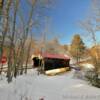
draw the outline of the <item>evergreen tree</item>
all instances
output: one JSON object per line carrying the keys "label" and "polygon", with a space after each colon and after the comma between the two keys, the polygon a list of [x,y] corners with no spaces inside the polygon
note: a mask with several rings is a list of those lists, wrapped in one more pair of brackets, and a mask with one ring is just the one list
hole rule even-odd
{"label": "evergreen tree", "polygon": [[81,59],[83,55],[85,50],[84,42],[82,40],[79,34],[78,34],[74,35],[74,36],[72,40],[70,51],[71,55],[76,59],[77,63],[80,61],[80,57]]}

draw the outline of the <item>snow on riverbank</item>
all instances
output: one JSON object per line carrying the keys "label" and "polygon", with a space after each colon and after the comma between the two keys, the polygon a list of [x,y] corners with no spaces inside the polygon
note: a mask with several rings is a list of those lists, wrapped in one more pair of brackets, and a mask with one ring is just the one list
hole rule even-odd
{"label": "snow on riverbank", "polygon": [[0,80],[0,100],[38,100],[43,97],[44,99],[45,100],[100,100],[100,89],[93,87],[92,86],[87,84],[86,82],[82,80],[76,79],[73,78],[73,71],[69,72],[68,72],[64,74],[53,76],[40,75],[38,76],[36,71],[32,70],[26,75],[23,75],[16,78],[18,79],[13,79],[13,82],[9,84],[7,83],[5,78],[3,76],[3,80]]}

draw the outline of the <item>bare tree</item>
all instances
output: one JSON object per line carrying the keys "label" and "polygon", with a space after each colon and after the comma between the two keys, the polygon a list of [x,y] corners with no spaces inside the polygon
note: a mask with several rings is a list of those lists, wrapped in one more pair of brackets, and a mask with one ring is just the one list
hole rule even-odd
{"label": "bare tree", "polygon": [[[4,18],[3,17],[3,22],[2,27],[3,25],[2,30],[3,28],[2,35],[1,48],[1,52],[2,52],[0,56],[0,60],[2,58],[3,54],[4,43],[7,35],[9,23],[9,13],[11,5],[12,0],[7,0],[5,3],[4,9],[3,10],[2,15]],[[1,69],[2,69],[3,66],[1,66]],[[4,1],[3,0],[3,2],[4,2]],[[3,70],[1,70],[1,71],[2,71]]]}
{"label": "bare tree", "polygon": [[[35,28],[35,23],[36,25],[35,19],[34,17],[38,15],[40,15],[45,16],[43,12],[43,15],[42,14],[42,13],[44,10],[44,6],[45,6],[47,10],[49,4],[51,0],[40,0],[42,1],[36,0],[25,0],[26,3],[29,9],[28,8],[28,13],[26,18],[25,19],[26,14],[24,13],[26,13],[23,9],[21,5],[22,5],[22,2],[19,0],[3,0],[1,1],[5,1],[4,4],[3,10],[3,14],[4,18],[3,17],[4,24],[2,25],[3,27],[2,35],[1,39],[2,39],[1,43],[1,47],[2,51],[3,51],[5,40],[8,39],[9,41],[9,47],[6,49],[9,49],[9,52],[7,56],[8,58],[8,63],[7,78],[8,82],[11,82],[13,75],[16,77],[19,73],[22,74],[23,74],[23,70],[24,70],[23,66],[25,65],[25,73],[27,73],[27,67],[29,62],[30,54],[31,50],[32,50],[33,32],[33,28]],[[42,27],[43,25],[43,21],[44,19],[39,19],[41,17],[39,16],[38,17],[36,20],[36,21],[38,20],[40,21],[40,23],[42,22]],[[28,44],[27,43],[27,39],[30,38],[30,40]],[[37,28],[39,29],[37,30],[42,30],[38,28],[42,28],[41,26]],[[1,59],[2,57],[3,52],[0,56]],[[20,72],[19,70],[20,68]]]}
{"label": "bare tree", "polygon": [[16,21],[17,13],[19,2],[19,0],[17,0],[13,2],[14,8],[13,19],[12,32],[11,36],[10,37],[10,44],[9,49],[8,62],[8,71],[7,72],[8,82],[11,82],[12,78],[12,74],[11,76],[12,72],[13,63],[14,55],[14,45],[15,47],[14,41],[15,33]]}
{"label": "bare tree", "polygon": [[[92,40],[93,44],[93,45],[96,49],[97,45],[97,40],[96,35],[99,30],[100,32],[100,8],[99,4],[100,6],[100,1],[98,0],[92,0],[92,12],[89,17],[84,20],[85,21],[81,21],[80,25],[82,29],[86,29],[85,30],[88,34],[89,35],[91,40]],[[98,58],[99,55],[97,49],[94,50],[96,50],[95,55],[96,56],[92,56],[92,60],[95,67],[95,75],[96,79],[98,76],[98,72],[100,68],[99,65],[100,67],[99,63],[100,65],[100,60]]]}
{"label": "bare tree", "polygon": [[36,1],[37,0],[33,0],[32,4],[31,5],[31,9],[29,13],[28,22],[26,24],[26,26],[25,26],[23,35],[22,40],[21,50],[20,55],[20,61],[21,61],[20,65],[21,69],[21,73],[19,74],[23,74],[23,62],[25,50],[25,44],[28,37],[29,32],[31,27],[30,28],[30,24],[32,20],[34,8]]}
{"label": "bare tree", "polygon": [[27,50],[26,62],[25,67],[25,74],[27,74],[27,70],[29,58],[30,57],[31,59],[30,55],[31,57],[30,53],[32,44],[32,33],[30,39]]}

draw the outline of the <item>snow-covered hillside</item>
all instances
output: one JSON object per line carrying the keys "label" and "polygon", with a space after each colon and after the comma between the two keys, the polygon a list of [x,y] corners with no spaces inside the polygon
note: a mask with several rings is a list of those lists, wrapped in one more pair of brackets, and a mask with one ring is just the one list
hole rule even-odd
{"label": "snow-covered hillside", "polygon": [[3,76],[2,75],[3,80],[0,80],[0,100],[40,100],[40,98],[44,98],[44,100],[100,100],[100,89],[93,87],[92,86],[87,84],[88,83],[84,81],[79,79],[73,78],[73,71],[65,73],[60,75],[53,76],[39,75],[38,77],[36,70],[30,70],[27,75],[25,75],[17,77],[17,79],[13,79],[13,82],[9,84],[6,82],[6,78]]}

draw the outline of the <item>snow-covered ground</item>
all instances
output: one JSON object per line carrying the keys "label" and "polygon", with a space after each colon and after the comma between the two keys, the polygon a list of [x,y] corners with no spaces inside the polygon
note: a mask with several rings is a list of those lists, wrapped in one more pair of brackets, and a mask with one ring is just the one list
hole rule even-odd
{"label": "snow-covered ground", "polygon": [[73,71],[58,75],[54,76],[39,75],[38,77],[36,70],[30,70],[27,75],[23,75],[16,78],[18,79],[13,79],[13,82],[9,84],[6,82],[6,78],[3,76],[2,75],[3,80],[0,80],[0,100],[40,100],[40,98],[44,98],[44,100],[100,100],[100,89],[98,88],[93,87],[86,82],[82,80],[74,78],[73,77]]}

